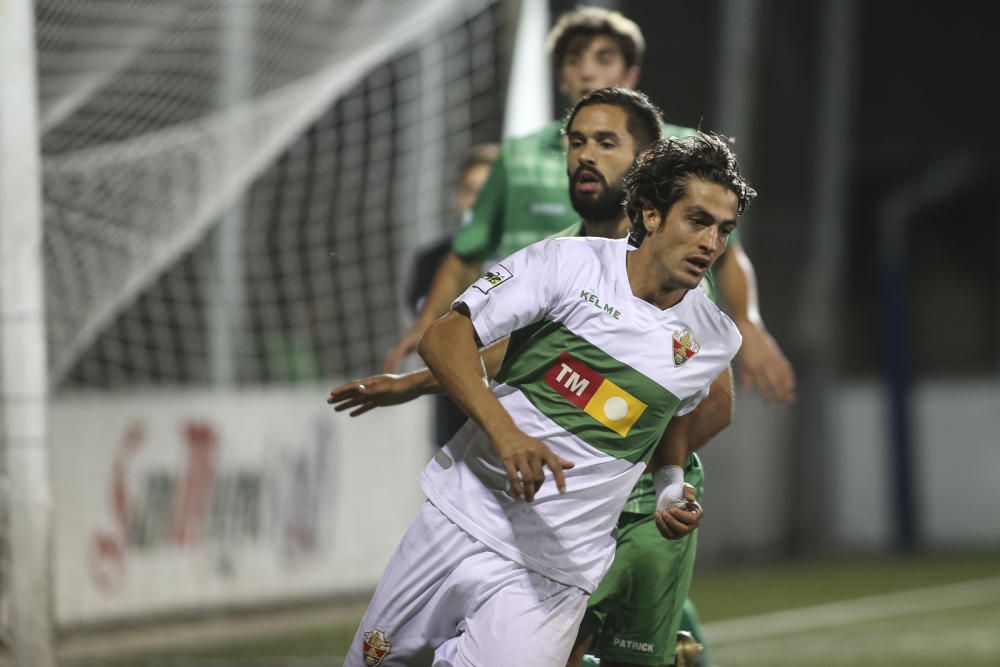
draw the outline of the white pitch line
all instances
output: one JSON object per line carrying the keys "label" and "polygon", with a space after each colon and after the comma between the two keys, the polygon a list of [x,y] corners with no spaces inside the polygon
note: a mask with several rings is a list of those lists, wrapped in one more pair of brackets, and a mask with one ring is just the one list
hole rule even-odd
{"label": "white pitch line", "polygon": [[958,609],[993,602],[1000,602],[1000,576],[957,583],[865,597],[851,600],[737,618],[705,624],[705,633],[711,645],[734,642],[859,623],[867,621],[938,611]]}

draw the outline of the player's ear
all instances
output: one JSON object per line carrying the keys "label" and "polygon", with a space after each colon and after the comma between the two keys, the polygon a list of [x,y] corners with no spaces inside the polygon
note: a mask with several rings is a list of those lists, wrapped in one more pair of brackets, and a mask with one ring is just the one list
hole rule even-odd
{"label": "player's ear", "polygon": [[642,211],[643,219],[643,223],[646,230],[647,234],[651,234],[661,226],[662,221],[662,217],[659,211],[653,207],[649,206],[644,206]]}
{"label": "player's ear", "polygon": [[624,78],[624,88],[633,89],[637,86],[640,75],[640,68],[636,65],[629,67]]}

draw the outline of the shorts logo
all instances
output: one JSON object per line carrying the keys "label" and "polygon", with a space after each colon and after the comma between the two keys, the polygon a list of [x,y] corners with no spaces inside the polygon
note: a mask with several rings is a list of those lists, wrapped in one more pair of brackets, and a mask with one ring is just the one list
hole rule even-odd
{"label": "shorts logo", "polygon": [[497,264],[478,280],[472,284],[484,294],[513,277],[512,273],[505,267],[501,264]]}
{"label": "shorts logo", "polygon": [[646,653],[653,653],[655,650],[655,646],[653,643],[636,641],[627,639],[622,639],[618,637],[613,637],[613,646],[635,651]]}
{"label": "shorts logo", "polygon": [[545,382],[558,393],[606,427],[625,437],[647,408],[646,404],[616,384],[566,352],[563,352],[549,369],[545,377]]}
{"label": "shorts logo", "polygon": [[364,664],[368,667],[378,667],[382,662],[385,657],[391,650],[392,645],[381,628],[376,627],[371,630],[363,633],[363,644]]}
{"label": "shorts logo", "polygon": [[673,360],[676,368],[681,366],[698,353],[700,349],[700,344],[695,339],[693,333],[687,328],[678,330],[673,332]]}

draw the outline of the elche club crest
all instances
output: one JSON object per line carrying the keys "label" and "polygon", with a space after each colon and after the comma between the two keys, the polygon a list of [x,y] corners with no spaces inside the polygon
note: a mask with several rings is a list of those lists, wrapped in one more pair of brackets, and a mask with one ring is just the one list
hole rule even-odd
{"label": "elche club crest", "polygon": [[376,627],[363,633],[363,646],[364,664],[368,667],[378,667],[391,650],[392,645],[382,628]]}
{"label": "elche club crest", "polygon": [[701,344],[696,341],[692,332],[688,329],[684,328],[673,332],[673,360],[676,368],[681,366],[698,353]]}

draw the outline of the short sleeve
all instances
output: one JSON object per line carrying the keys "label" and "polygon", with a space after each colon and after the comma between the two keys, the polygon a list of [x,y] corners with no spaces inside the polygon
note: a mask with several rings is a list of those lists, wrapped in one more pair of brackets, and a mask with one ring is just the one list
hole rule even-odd
{"label": "short sleeve", "polygon": [[452,308],[463,305],[467,308],[480,342],[486,345],[545,317],[555,306],[556,297],[558,293],[559,253],[558,241],[550,240],[536,243],[517,252],[493,266],[482,277],[478,279],[452,304]]}
{"label": "short sleeve", "polygon": [[452,252],[463,259],[481,261],[491,256],[499,245],[503,230],[503,222],[507,185],[504,159],[502,151],[500,156],[493,162],[487,179],[481,188],[474,204],[468,213],[468,221],[456,233],[452,246]]}

